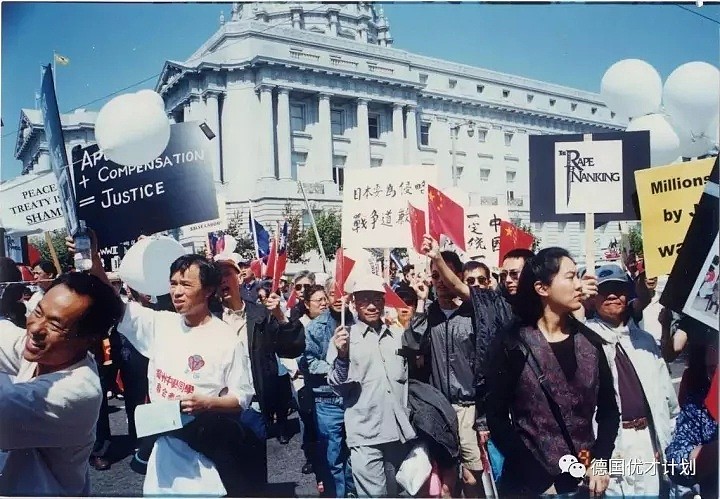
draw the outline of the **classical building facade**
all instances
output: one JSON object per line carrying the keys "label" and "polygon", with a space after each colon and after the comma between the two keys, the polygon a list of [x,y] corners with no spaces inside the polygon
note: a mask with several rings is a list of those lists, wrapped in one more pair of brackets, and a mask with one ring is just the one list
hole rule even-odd
{"label": "classical building facade", "polygon": [[[167,61],[155,88],[164,98],[168,114],[173,121],[204,120],[221,138],[215,142],[215,177],[231,207],[252,198],[258,218],[265,222],[280,219],[287,199],[298,209],[304,209],[297,181],[303,181],[314,209],[337,207],[341,201],[345,169],[388,165],[438,165],[441,187],[453,185],[453,142],[451,134],[455,133],[455,178],[469,196],[469,204],[509,204],[511,216],[517,222],[529,223],[528,136],[532,134],[608,132],[623,129],[596,94],[414,54],[393,47],[390,25],[381,8],[365,3],[350,4],[235,2],[227,19],[221,16],[219,30],[185,61]],[[544,244],[562,244],[577,252],[583,244],[579,224],[547,223],[535,227]]]}
{"label": "classical building facade", "polygon": [[[529,223],[528,135],[537,134],[610,132],[624,129],[597,94],[414,54],[394,47],[389,22],[381,8],[368,3],[233,3],[227,18],[221,14],[219,29],[186,61],[166,61],[155,88],[164,99],[169,118],[174,122],[197,120],[206,122],[218,138],[213,140],[214,178],[230,209],[244,207],[252,199],[256,216],[267,225],[279,220],[288,201],[310,221],[297,182],[304,184],[313,212],[341,205],[344,176],[346,169],[398,165],[438,165],[441,188],[459,184],[474,204],[509,204],[511,218],[518,223]],[[544,223],[533,227],[544,245],[561,244],[579,256],[583,254],[582,224]],[[38,118],[27,115],[27,132],[21,127],[16,154],[27,168],[49,168],[42,146],[33,146]],[[599,231],[600,243],[618,235],[617,227],[608,226]]]}

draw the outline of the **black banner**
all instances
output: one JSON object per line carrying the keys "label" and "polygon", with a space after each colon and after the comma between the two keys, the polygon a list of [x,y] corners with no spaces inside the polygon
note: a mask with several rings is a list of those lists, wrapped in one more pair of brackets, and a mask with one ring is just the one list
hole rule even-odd
{"label": "black banner", "polygon": [[210,142],[199,126],[200,122],[187,122],[172,125],[170,141],[162,155],[147,164],[132,166],[122,166],[109,161],[100,153],[97,145],[73,149],[74,176],[79,216],[95,231],[101,246],[110,247],[135,239],[142,234],[146,235],[218,218],[218,209],[213,178],[212,156],[210,150]]}
{"label": "black banner", "polygon": [[[560,142],[583,142],[583,134],[571,134],[567,135],[534,135],[529,137],[530,222],[580,222],[585,220],[584,214],[557,214],[555,207],[557,181],[555,177],[555,143]],[[648,131],[618,132],[592,134],[592,141],[605,141],[622,140],[622,165],[624,209],[622,213],[603,213],[599,209],[595,214],[595,223],[600,225],[613,221],[626,221],[637,220],[633,199],[637,199],[634,175],[635,170],[644,169],[650,167],[650,135]],[[598,208],[603,206],[603,199],[597,199]]]}

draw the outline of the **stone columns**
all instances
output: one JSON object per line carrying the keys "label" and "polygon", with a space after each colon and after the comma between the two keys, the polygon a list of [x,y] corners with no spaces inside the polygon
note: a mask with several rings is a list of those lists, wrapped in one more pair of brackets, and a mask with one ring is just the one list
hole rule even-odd
{"label": "stone columns", "polygon": [[357,122],[358,130],[357,137],[358,143],[356,149],[358,153],[358,158],[357,165],[361,168],[370,168],[370,143],[368,123],[368,101],[364,99],[358,99],[357,104]]}
{"label": "stone columns", "polygon": [[413,165],[417,163],[418,154],[418,138],[417,111],[416,106],[412,105],[407,106],[406,119],[405,159],[405,163]]}
{"label": "stone columns", "polygon": [[319,150],[319,156],[314,169],[317,176],[317,180],[332,182],[333,150],[331,120],[331,112],[330,95],[325,93],[320,93],[318,97],[318,135],[317,139],[319,143],[318,152]]}
{"label": "stone columns", "polygon": [[291,179],[291,141],[290,118],[289,93],[290,89],[281,87],[278,91],[277,124],[276,123],[278,167],[280,179]]}
{"label": "stone columns", "polygon": [[206,94],[206,114],[205,121],[215,135],[211,141],[211,154],[213,170],[213,178],[216,183],[222,181],[221,164],[221,151],[220,128],[219,106],[218,99],[220,94],[213,92]]}
{"label": "stone columns", "polygon": [[187,122],[192,120],[192,113],[190,101],[188,99],[183,105],[183,122]]}
{"label": "stone columns", "polygon": [[204,104],[199,96],[193,95],[190,99],[190,108],[191,120],[200,121],[206,121],[205,113]]}
{"label": "stone columns", "polygon": [[392,160],[394,165],[400,165],[404,163],[404,134],[403,111],[403,104],[393,103],[392,123],[393,125],[392,138],[392,147],[393,155]]}
{"label": "stone columns", "polygon": [[274,128],[272,94],[272,87],[267,85],[260,85],[260,121],[261,123],[259,136],[261,141],[261,149],[262,153],[259,174],[260,178],[275,178],[274,163],[275,158],[274,141]]}

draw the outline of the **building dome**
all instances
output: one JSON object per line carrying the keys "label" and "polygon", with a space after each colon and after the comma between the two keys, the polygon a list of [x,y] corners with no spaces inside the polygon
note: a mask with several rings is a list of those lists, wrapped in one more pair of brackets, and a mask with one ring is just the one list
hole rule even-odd
{"label": "building dome", "polygon": [[329,3],[311,2],[295,3],[289,2],[277,3],[255,2],[248,3],[234,2],[230,22],[239,22],[251,20],[265,22],[271,25],[281,25],[303,30],[385,46],[391,45],[390,25],[381,8],[365,2],[353,3]]}

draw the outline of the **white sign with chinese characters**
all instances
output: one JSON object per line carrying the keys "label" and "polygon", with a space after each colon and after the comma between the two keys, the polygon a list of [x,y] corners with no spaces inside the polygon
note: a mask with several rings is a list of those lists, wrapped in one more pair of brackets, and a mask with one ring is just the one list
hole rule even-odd
{"label": "white sign with chinese characters", "polygon": [[345,248],[383,248],[412,247],[412,243],[408,213],[408,202],[423,211],[427,211],[427,184],[436,184],[437,168],[433,166],[402,166],[400,167],[382,167],[358,169],[346,169],[345,175],[342,217],[342,243]]}
{"label": "white sign with chinese characters", "polygon": [[466,227],[465,231],[466,239],[466,249],[465,253],[443,236],[442,250],[449,249],[458,253],[464,261],[475,260],[482,262],[492,269],[498,265],[499,257],[500,220],[509,221],[508,206],[481,206],[465,208]]}

